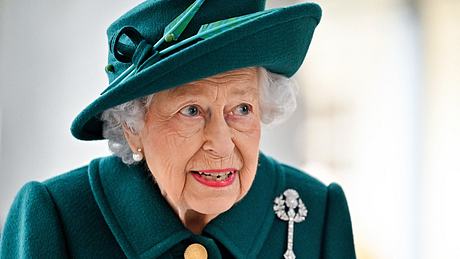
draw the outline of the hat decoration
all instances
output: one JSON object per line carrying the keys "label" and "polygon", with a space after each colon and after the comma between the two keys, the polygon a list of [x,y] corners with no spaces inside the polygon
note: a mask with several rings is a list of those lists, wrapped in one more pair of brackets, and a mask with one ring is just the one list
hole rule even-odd
{"label": "hat decoration", "polygon": [[[225,32],[228,28],[237,26],[247,21],[255,18],[268,12],[258,12],[241,16],[218,21],[211,23],[202,25],[196,34],[162,50],[158,50],[163,43],[169,43],[178,39],[205,0],[197,0],[192,4],[186,10],[165,27],[163,36],[153,46],[147,42],[135,28],[130,26],[124,27],[118,32],[112,44],[112,48],[115,58],[119,61],[125,63],[132,63],[132,65],[116,78],[101,94],[102,94],[139,72],[144,68],[152,65],[163,57],[184,46],[192,42],[212,37],[220,33]],[[129,50],[128,46],[120,42],[121,36],[127,36],[134,45],[134,52]],[[125,49],[125,54],[120,50]]]}

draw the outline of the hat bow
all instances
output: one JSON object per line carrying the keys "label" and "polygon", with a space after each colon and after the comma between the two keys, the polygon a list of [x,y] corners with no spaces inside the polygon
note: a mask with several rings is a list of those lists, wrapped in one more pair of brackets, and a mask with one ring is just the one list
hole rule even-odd
{"label": "hat bow", "polygon": [[[147,41],[134,27],[126,26],[119,30],[119,31],[113,39],[111,46],[111,50],[117,60],[123,63],[129,63],[133,64],[135,68],[139,69],[140,65],[142,65],[149,57],[156,56],[158,52],[154,46]],[[130,43],[128,44],[121,42],[125,38],[129,39]]]}

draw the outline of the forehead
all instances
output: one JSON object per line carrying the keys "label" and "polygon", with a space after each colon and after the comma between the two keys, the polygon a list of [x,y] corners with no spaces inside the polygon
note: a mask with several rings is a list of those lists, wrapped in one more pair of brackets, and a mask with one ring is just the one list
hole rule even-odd
{"label": "forehead", "polygon": [[218,87],[225,87],[228,95],[258,95],[258,72],[257,68],[245,68],[226,72],[206,78],[185,84],[179,87],[168,90],[168,97],[172,97],[176,98],[185,96],[208,95],[215,94],[212,90]]}

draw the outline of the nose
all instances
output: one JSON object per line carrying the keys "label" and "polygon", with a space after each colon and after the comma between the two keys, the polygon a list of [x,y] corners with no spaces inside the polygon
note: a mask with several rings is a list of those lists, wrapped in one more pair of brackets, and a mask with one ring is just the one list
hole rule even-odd
{"label": "nose", "polygon": [[211,115],[206,124],[204,130],[204,136],[205,140],[203,145],[203,149],[210,154],[214,156],[219,158],[223,158],[228,157],[232,153],[235,146],[232,137],[232,130],[227,123],[223,114],[219,115],[215,114]]}

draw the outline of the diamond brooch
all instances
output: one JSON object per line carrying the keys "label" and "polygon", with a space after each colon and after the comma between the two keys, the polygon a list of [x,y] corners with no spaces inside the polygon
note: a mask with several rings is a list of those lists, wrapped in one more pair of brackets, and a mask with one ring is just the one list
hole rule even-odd
{"label": "diamond brooch", "polygon": [[302,200],[301,200],[297,191],[293,189],[287,189],[279,196],[275,198],[273,208],[278,218],[284,221],[288,221],[288,228],[287,249],[284,255],[284,259],[295,259],[296,257],[293,250],[294,226],[294,223],[298,223],[304,221],[307,215],[307,209],[305,205]]}

